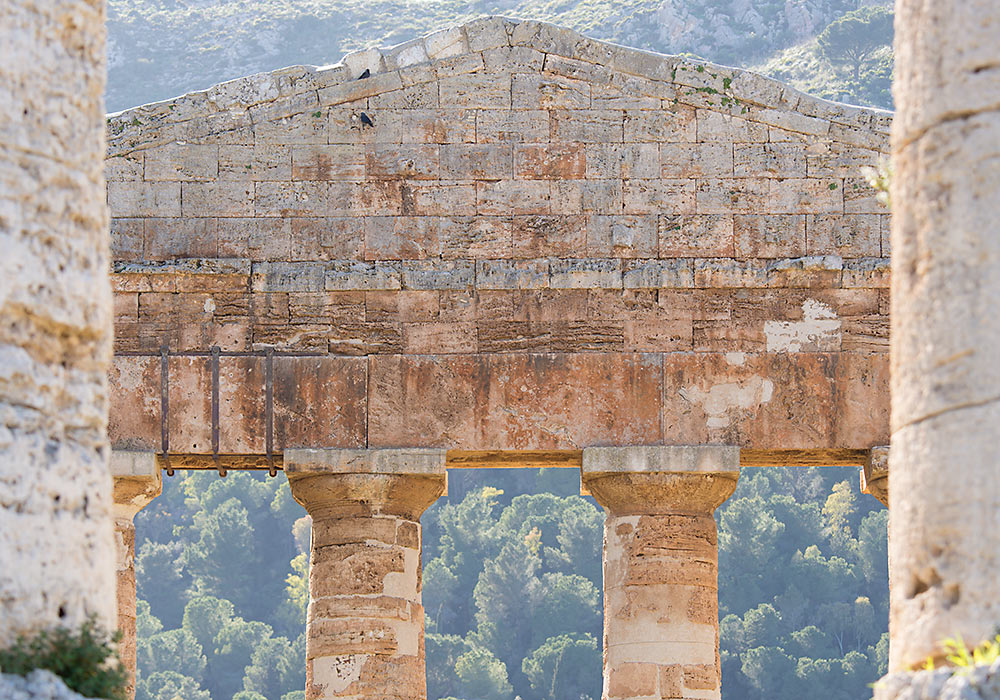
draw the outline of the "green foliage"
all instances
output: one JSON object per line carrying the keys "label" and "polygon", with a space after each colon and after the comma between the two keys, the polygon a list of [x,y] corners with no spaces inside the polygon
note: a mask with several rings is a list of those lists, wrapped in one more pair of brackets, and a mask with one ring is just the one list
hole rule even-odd
{"label": "green foliage", "polygon": [[891,161],[887,159],[881,159],[876,167],[863,167],[861,170],[863,175],[870,186],[878,192],[876,199],[887,208],[891,208],[890,187],[894,172],[893,165]]}
{"label": "green foliage", "polygon": [[108,635],[98,625],[95,619],[91,618],[84,622],[78,630],[63,628],[41,631],[31,637],[21,636],[8,649],[0,649],[0,668],[5,673],[24,676],[36,669],[45,669],[59,676],[69,689],[89,698],[101,698],[109,700],[125,700],[127,674],[122,666],[114,646],[121,635]]}
{"label": "green foliage", "polygon": [[512,695],[512,687],[508,680],[507,667],[488,650],[481,647],[474,647],[457,658],[455,665],[455,673],[462,689],[466,696],[480,700],[509,700]]}
{"label": "green foliage", "polygon": [[[996,635],[992,640],[987,639],[970,649],[960,636],[943,640],[942,645],[947,652],[946,661],[956,668],[955,675],[968,675],[975,666],[990,666],[1000,658],[1000,635]],[[923,667],[928,670],[933,670],[935,666],[933,658],[929,658]]]}
{"label": "green foliage", "polygon": [[562,700],[566,698],[595,698],[600,696],[594,694],[601,685],[602,652],[595,638],[590,635],[562,635],[548,638],[542,645],[530,653],[522,662],[522,669],[537,697],[547,700]]}
{"label": "green foliage", "polygon": [[854,80],[858,82],[862,68],[876,50],[885,45],[887,36],[891,36],[893,28],[893,10],[889,7],[869,5],[847,13],[829,24],[817,38],[819,48],[823,56],[835,66],[847,68]]}
{"label": "green foliage", "polygon": [[[596,700],[601,694],[602,544],[604,513],[592,500],[576,496],[579,476],[570,470],[524,471],[485,470],[454,473],[448,498],[441,499],[422,516],[428,699]],[[887,667],[886,514],[880,503],[853,490],[853,475],[837,469],[784,470],[745,469],[735,495],[717,510],[720,573],[721,650],[724,700],[797,700],[823,690],[824,699],[860,698]],[[304,700],[304,616],[307,597],[309,523],[280,480],[232,473],[226,480],[200,473],[165,482],[165,494],[137,516],[142,567],[139,585],[144,598],[152,590],[165,599],[138,601],[137,624],[140,631],[138,700]],[[207,562],[206,550],[228,559],[245,580]],[[148,579],[150,571],[169,572],[173,586],[162,586]]]}

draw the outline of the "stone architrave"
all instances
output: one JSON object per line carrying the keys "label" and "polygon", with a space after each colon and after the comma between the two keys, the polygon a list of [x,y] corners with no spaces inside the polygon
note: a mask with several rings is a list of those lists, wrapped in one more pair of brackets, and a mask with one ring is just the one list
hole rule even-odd
{"label": "stone architrave", "polygon": [[426,700],[424,621],[421,599],[421,543],[420,514],[447,490],[444,449],[345,450],[341,449],[296,449],[284,451],[284,467],[293,495],[312,517],[312,531],[307,628],[306,700],[357,699]]}
{"label": "stone architrave", "polygon": [[112,342],[112,326],[108,219],[102,166],[105,150],[105,0],[11,1],[0,2],[0,647],[45,628],[77,628],[92,615],[106,628],[114,623],[113,539],[110,514],[112,482],[108,473],[107,388]]}
{"label": "stone architrave", "polygon": [[886,445],[870,449],[868,463],[861,469],[860,478],[861,491],[874,497],[888,508],[889,504],[889,473],[888,469],[889,449]]}
{"label": "stone architrave", "polygon": [[118,648],[120,656],[129,673],[128,698],[133,698],[135,693],[136,652],[137,648],[136,617],[136,583],[134,563],[135,551],[135,535],[134,516],[162,492],[162,477],[156,454],[152,452],[113,450],[111,460],[111,471],[113,479],[113,508],[116,548],[117,594],[117,611],[118,629],[123,633]]}
{"label": "stone architrave", "polygon": [[993,638],[1000,623],[1000,471],[1000,157],[1000,15],[996,2],[897,0],[895,19],[895,118],[893,124],[891,331],[891,444],[892,506],[890,513],[890,671],[921,667],[928,657],[943,657],[942,640],[960,637],[970,645]]}
{"label": "stone architrave", "polygon": [[712,512],[734,492],[739,474],[739,448],[727,446],[675,447],[602,447],[583,450],[582,485],[607,511],[604,542],[604,677],[603,700],[650,698],[721,698],[721,667],[719,653],[717,570],[717,534]]}

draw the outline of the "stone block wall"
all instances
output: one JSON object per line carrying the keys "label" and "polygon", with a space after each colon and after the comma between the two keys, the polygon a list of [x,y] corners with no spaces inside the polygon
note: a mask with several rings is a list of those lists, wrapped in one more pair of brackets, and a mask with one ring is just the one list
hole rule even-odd
{"label": "stone block wall", "polygon": [[[324,444],[347,446],[440,445],[520,449],[609,444],[675,444],[717,442],[766,447],[868,447],[888,441],[888,216],[860,174],[888,149],[889,114],[816,100],[750,73],[604,44],[543,23],[487,17],[386,51],[366,50],[328,68],[296,67],[234,81],[170,101],[110,116],[107,196],[112,216],[117,351],[124,353],[209,349],[299,351],[330,357],[318,360],[286,359],[309,387],[322,380],[307,365],[336,380],[338,421]],[[159,433],[155,399],[136,412],[137,396],[158,397],[158,359],[121,357],[112,378],[144,387],[112,413],[117,440],[156,444]],[[232,394],[253,405],[259,362],[230,360]],[[197,359],[177,359],[179,386],[199,387],[208,364]],[[234,450],[261,433],[248,409],[232,437]],[[195,411],[205,411],[204,392],[193,389]],[[201,450],[205,436],[184,443]],[[310,446],[289,436],[282,445]]]}

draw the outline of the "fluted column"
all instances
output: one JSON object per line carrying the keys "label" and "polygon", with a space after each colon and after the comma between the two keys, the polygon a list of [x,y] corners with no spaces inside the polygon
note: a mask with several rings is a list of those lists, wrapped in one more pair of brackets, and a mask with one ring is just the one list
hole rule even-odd
{"label": "fluted column", "polygon": [[873,496],[888,508],[889,504],[888,462],[889,450],[888,446],[880,446],[871,449],[868,462],[860,472],[861,491]]}
{"label": "fluted column", "polygon": [[739,451],[737,447],[637,447],[584,449],[582,485],[607,511],[604,542],[604,700],[635,700],[639,698],[721,698],[718,622],[717,541],[713,511],[733,493],[739,474]]}
{"label": "fluted column", "polygon": [[136,651],[137,647],[136,618],[136,583],[134,563],[135,549],[135,535],[134,516],[160,494],[162,489],[162,479],[155,453],[114,450],[111,459],[111,471],[113,478],[113,514],[115,531],[117,584],[117,625],[122,634],[118,648],[120,656],[129,673],[128,698],[135,698]]}
{"label": "fluted column", "polygon": [[381,700],[425,700],[424,619],[421,601],[421,533],[419,519],[424,510],[446,491],[445,450],[408,449],[394,450],[310,450],[285,450],[284,465],[294,498],[312,515],[310,598],[307,622],[307,661],[306,700],[342,698]]}
{"label": "fluted column", "polygon": [[112,556],[111,483],[108,468],[107,408],[108,374],[112,350],[109,227],[102,167],[105,154],[105,0],[3,0],[0,4],[0,649],[14,642],[17,637],[57,627],[77,628],[93,615],[105,630],[114,623]]}
{"label": "fluted column", "polygon": [[1000,541],[1000,438],[1000,349],[1000,61],[998,3],[988,0],[897,0],[895,15],[895,114],[892,127],[892,154],[895,172],[892,182],[891,448],[892,504],[890,511],[890,671],[921,667],[929,656],[944,657],[943,639],[960,637],[970,645],[993,638],[1000,623],[1000,586],[998,580]]}

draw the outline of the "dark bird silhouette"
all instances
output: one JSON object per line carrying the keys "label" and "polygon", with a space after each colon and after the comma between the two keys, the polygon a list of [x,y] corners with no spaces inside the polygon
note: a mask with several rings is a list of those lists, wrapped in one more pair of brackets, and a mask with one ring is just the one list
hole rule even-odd
{"label": "dark bird silhouette", "polygon": [[359,80],[369,78],[371,75],[370,69],[366,68],[358,77]]}
{"label": "dark bird silhouette", "polygon": [[360,120],[364,128],[365,127],[374,127],[374,122],[366,113],[362,112],[360,115]]}

